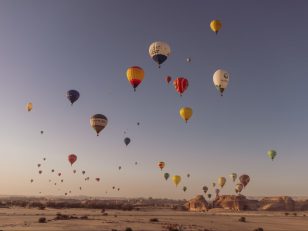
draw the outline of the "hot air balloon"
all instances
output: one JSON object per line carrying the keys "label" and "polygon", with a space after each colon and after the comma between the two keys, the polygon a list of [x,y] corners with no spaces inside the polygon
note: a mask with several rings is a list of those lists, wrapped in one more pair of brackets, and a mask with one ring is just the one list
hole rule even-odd
{"label": "hot air balloon", "polygon": [[85,173],[84,169],[82,172],[83,176]]}
{"label": "hot air balloon", "polygon": [[167,76],[166,78],[165,76],[165,81],[166,81],[168,85],[172,79],[172,77],[171,76]]}
{"label": "hot air balloon", "polygon": [[100,178],[95,178],[98,183],[100,180]]}
{"label": "hot air balloon", "polygon": [[46,161],[46,158],[43,158],[43,161]]}
{"label": "hot air balloon", "polygon": [[140,122],[137,122],[137,126],[141,125],[140,124]]}
{"label": "hot air balloon", "polygon": [[67,193],[65,193],[65,196],[67,196]]}
{"label": "hot air balloon", "polygon": [[65,180],[61,179],[61,183],[63,183],[63,181]]}
{"label": "hot air balloon", "polygon": [[274,160],[275,156],[276,158],[277,152],[274,150],[269,150],[267,153],[268,157],[272,160]]}
{"label": "hot air balloon", "polygon": [[203,188],[202,188],[205,194],[207,193],[208,189],[208,187],[207,186],[203,186]]}
{"label": "hot air balloon", "polygon": [[216,196],[218,196],[220,192],[221,191],[217,188],[218,189],[215,189]]}
{"label": "hot air balloon", "polygon": [[237,178],[237,174],[236,173],[232,173],[229,175],[230,177],[233,181],[234,182],[235,182]]}
{"label": "hot air balloon", "polygon": [[45,132],[42,130],[39,132],[42,134]]}
{"label": "hot air balloon", "polygon": [[80,190],[82,190],[82,187],[79,187]]}
{"label": "hot air balloon", "polygon": [[161,161],[159,162],[158,163],[158,167],[162,170],[165,166],[165,162]]}
{"label": "hot air balloon", "polygon": [[207,195],[209,199],[211,198],[211,194],[209,194]]}
{"label": "hot air balloon", "polygon": [[90,123],[92,127],[96,132],[98,137],[99,135],[99,134],[107,125],[108,121],[107,117],[101,114],[96,114],[92,116],[90,120]]}
{"label": "hot air balloon", "polygon": [[54,172],[56,170],[52,169],[51,172]]}
{"label": "hot air balloon", "polygon": [[191,62],[191,58],[190,57],[185,60],[189,63]]}
{"label": "hot air balloon", "polygon": [[190,178],[190,174],[188,172],[187,177],[188,178]]}
{"label": "hot air balloon", "polygon": [[212,184],[213,189],[216,185],[216,183],[214,181]]}
{"label": "hot air balloon", "polygon": [[76,161],[77,159],[77,156],[74,154],[70,154],[68,157],[68,160],[72,166]]}
{"label": "hot air balloon", "polygon": [[177,175],[176,175],[172,177],[172,181],[174,182],[177,187],[178,185],[179,184],[181,180],[181,176]]}
{"label": "hot air balloon", "polygon": [[188,87],[189,85],[189,83],[187,79],[182,77],[180,77],[176,78],[173,82],[173,84],[176,90],[180,95],[181,97],[182,95]]}
{"label": "hot air balloon", "polygon": [[186,193],[187,188],[185,185],[183,188],[184,193],[185,191]]}
{"label": "hot air balloon", "polygon": [[128,68],[126,74],[128,80],[133,87],[134,91],[136,91],[137,86],[143,81],[144,77],[144,71],[141,67],[135,66]]}
{"label": "hot air balloon", "polygon": [[244,174],[245,175],[241,175],[239,178],[240,181],[243,186],[246,187],[250,180],[250,177],[249,176]]}
{"label": "hot air balloon", "polygon": [[187,122],[191,117],[193,112],[191,108],[189,107],[182,107],[179,111],[179,113],[182,119],[187,123]]}
{"label": "hot air balloon", "polygon": [[130,142],[131,141],[130,138],[126,137],[124,140],[124,142],[126,145],[127,146]]}
{"label": "hot air balloon", "polygon": [[37,164],[38,168],[41,167],[41,164]]}
{"label": "hot air balloon", "polygon": [[160,65],[167,60],[167,59],[171,52],[170,46],[166,43],[164,42],[158,41],[153,43],[152,43],[149,48],[149,54],[152,59],[159,65],[158,67],[160,68]]}
{"label": "hot air balloon", "polygon": [[58,183],[54,183],[55,187],[57,184]]}
{"label": "hot air balloon", "polygon": [[135,164],[136,165],[139,163],[136,161]]}
{"label": "hot air balloon", "polygon": [[168,180],[170,176],[170,174],[168,173],[164,173],[164,176],[165,180]]}
{"label": "hot air balloon", "polygon": [[76,172],[75,168],[73,171],[74,175]]}
{"label": "hot air balloon", "polygon": [[226,182],[226,178],[224,177],[219,177],[218,180],[217,184],[222,188],[224,187],[222,186],[224,186]]}
{"label": "hot air balloon", "polygon": [[217,89],[221,94],[222,97],[224,91],[227,87],[229,82],[229,73],[224,70],[220,69],[219,69],[214,73],[213,78],[213,80],[214,84]]}
{"label": "hot air balloon", "polygon": [[68,99],[71,103],[71,105],[79,99],[80,95],[78,91],[76,90],[70,90],[66,93],[68,94],[66,95]]}
{"label": "hot air balloon", "polygon": [[32,184],[34,180],[32,179],[30,181]]}
{"label": "hot air balloon", "polygon": [[33,105],[30,101],[28,104],[27,102],[26,108],[29,113],[32,109],[33,107]]}
{"label": "hot air balloon", "polygon": [[215,32],[217,35],[218,31],[222,28],[222,23],[218,20],[212,20],[210,24],[210,26],[211,30]]}
{"label": "hot air balloon", "polygon": [[115,189],[115,186],[111,187],[114,189]]}
{"label": "hot air balloon", "polygon": [[235,188],[235,192],[238,193],[240,193],[242,191],[243,187],[243,185],[241,184],[236,184]]}
{"label": "hot air balloon", "polygon": [[120,170],[123,168],[120,166],[117,168]]}
{"label": "hot air balloon", "polygon": [[61,173],[58,173],[58,176],[61,176]]}
{"label": "hot air balloon", "polygon": [[42,170],[39,170],[39,174],[42,174]]}
{"label": "hot air balloon", "polygon": [[120,191],[120,188],[116,189],[119,191]]}

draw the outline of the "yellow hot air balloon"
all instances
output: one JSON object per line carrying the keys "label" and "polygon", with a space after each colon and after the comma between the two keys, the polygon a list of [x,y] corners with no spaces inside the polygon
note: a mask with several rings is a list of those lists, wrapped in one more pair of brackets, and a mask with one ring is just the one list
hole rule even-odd
{"label": "yellow hot air balloon", "polygon": [[191,108],[187,107],[182,107],[179,111],[179,113],[183,120],[187,123],[187,122],[191,117],[193,112]]}
{"label": "yellow hot air balloon", "polygon": [[31,102],[29,102],[28,104],[27,102],[26,108],[28,111],[29,112],[32,110],[33,106]]}
{"label": "yellow hot air balloon", "polygon": [[210,24],[210,27],[212,30],[213,31],[217,34],[218,32],[222,27],[222,23],[218,20],[212,20]]}
{"label": "yellow hot air balloon", "polygon": [[174,175],[172,178],[172,180],[175,184],[177,187],[178,185],[179,184],[181,180],[181,176],[177,175]]}
{"label": "yellow hot air balloon", "polygon": [[225,185],[226,181],[226,178],[224,177],[219,177],[218,180],[217,184],[218,182],[218,184],[221,188]]}
{"label": "yellow hot air balloon", "polygon": [[133,67],[128,68],[126,73],[127,77],[128,80],[133,87],[134,89],[135,92],[137,87],[143,80],[144,78],[144,71],[141,67],[135,66],[131,66]]}

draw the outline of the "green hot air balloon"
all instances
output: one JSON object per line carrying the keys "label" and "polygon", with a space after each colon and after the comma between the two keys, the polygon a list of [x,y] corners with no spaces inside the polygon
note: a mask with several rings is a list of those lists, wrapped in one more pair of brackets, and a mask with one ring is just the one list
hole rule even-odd
{"label": "green hot air balloon", "polygon": [[267,153],[268,157],[273,160],[274,160],[275,156],[276,158],[277,152],[274,150],[269,150]]}
{"label": "green hot air balloon", "polygon": [[169,173],[165,173],[164,176],[165,180],[169,180],[167,179],[171,176],[170,175]]}

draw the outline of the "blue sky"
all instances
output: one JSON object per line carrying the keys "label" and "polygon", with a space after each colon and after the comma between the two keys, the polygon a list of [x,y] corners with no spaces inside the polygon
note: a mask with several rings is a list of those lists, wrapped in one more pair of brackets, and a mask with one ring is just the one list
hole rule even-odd
{"label": "blue sky", "polygon": [[[0,96],[1,104],[0,123],[1,157],[0,170],[1,194],[36,194],[40,191],[45,194],[61,195],[70,188],[74,193],[99,196],[123,196],[145,196],[179,198],[188,198],[202,192],[202,185],[209,185],[220,176],[227,176],[232,172],[251,175],[251,181],[244,193],[248,195],[308,195],[308,186],[302,183],[306,181],[308,114],[306,103],[308,34],[305,24],[308,20],[306,1],[161,1],[0,1]],[[158,39],[171,45],[171,55],[159,70],[148,54],[149,45]],[[220,67],[230,72],[230,83],[223,97],[219,96],[212,82],[212,75]],[[145,79],[135,93],[126,78],[126,68],[137,65],[145,70]],[[181,98],[171,85],[167,86],[164,80],[166,75],[186,77],[191,85]],[[89,119],[95,113],[101,113],[108,117],[109,123],[98,138],[90,126]],[[74,167],[79,171],[85,169],[91,178],[101,177],[101,183],[91,182],[85,183],[81,174],[73,175],[66,156],[73,152],[79,157]],[[166,173],[182,175],[183,181],[177,189],[171,182],[165,182],[156,164],[161,160],[166,162]],[[194,114],[188,124],[183,123],[178,113],[181,106],[190,106]],[[66,90],[77,89],[81,96],[72,108],[65,96]],[[64,184],[54,188],[47,180],[60,181],[50,174],[52,168],[63,173]],[[223,27],[217,36],[208,28],[211,19],[221,19]],[[267,149],[277,149],[278,157],[272,162],[266,155]],[[233,185],[229,179],[222,193],[233,193]],[[125,130],[132,141],[127,148],[123,142]],[[24,109],[28,101],[33,102],[33,111],[29,113]],[[38,176],[36,163],[42,163],[43,175]],[[111,191],[113,185],[122,188],[120,192]],[[189,190],[184,194],[181,189],[185,185]],[[192,63],[186,63],[186,57],[191,57]],[[80,185],[85,189],[81,192],[77,191]],[[190,179],[185,178],[186,173],[191,173]],[[124,168],[120,171],[116,170],[119,165]],[[36,181],[29,185],[31,177]],[[46,163],[42,161],[43,156],[47,158]]]}

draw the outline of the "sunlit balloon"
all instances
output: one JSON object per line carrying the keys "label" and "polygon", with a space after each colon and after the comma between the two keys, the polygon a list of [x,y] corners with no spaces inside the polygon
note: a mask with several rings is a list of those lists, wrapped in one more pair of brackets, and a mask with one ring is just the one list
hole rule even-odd
{"label": "sunlit balloon", "polygon": [[224,187],[222,186],[224,186],[226,182],[226,178],[224,177],[219,177],[218,180],[217,184],[222,188]]}
{"label": "sunlit balloon", "polygon": [[172,180],[177,187],[178,185],[181,181],[181,176],[177,175],[174,175],[172,178]]}
{"label": "sunlit balloon", "polygon": [[26,108],[29,113],[33,108],[33,105],[30,101],[28,104],[27,102]]}
{"label": "sunlit balloon", "polygon": [[191,58],[189,57],[185,60],[189,63],[191,62]]}
{"label": "sunlit balloon", "polygon": [[98,137],[99,135],[99,134],[107,125],[108,121],[107,117],[101,114],[97,114],[93,115],[90,119],[90,124],[92,128],[96,131]]}
{"label": "sunlit balloon", "polygon": [[181,97],[184,92],[185,92],[189,85],[189,83],[187,79],[182,77],[180,77],[176,78],[173,82],[173,86],[174,84],[175,89],[180,95]]}
{"label": "sunlit balloon", "polygon": [[237,178],[237,174],[236,173],[232,173],[229,175],[230,177],[233,181],[234,182],[235,182]]}
{"label": "sunlit balloon", "polygon": [[276,150],[269,150],[267,153],[268,157],[272,160],[274,160],[275,156],[276,158],[277,152]]}
{"label": "sunlit balloon", "polygon": [[179,113],[182,119],[187,123],[187,122],[191,117],[193,113],[192,109],[189,107],[182,107],[179,111]]}
{"label": "sunlit balloon", "polygon": [[149,48],[149,54],[152,59],[159,65],[158,67],[160,68],[160,65],[167,60],[167,59],[171,52],[170,46],[166,43],[164,42],[158,41],[153,43],[152,43]]}
{"label": "sunlit balloon", "polygon": [[242,191],[243,187],[243,185],[241,184],[236,184],[235,188],[235,192],[238,193],[240,193]]}
{"label": "sunlit balloon", "polygon": [[144,78],[144,71],[141,67],[135,66],[128,68],[126,73],[127,79],[132,86],[135,92],[138,85],[140,85]]}
{"label": "sunlit balloon", "polygon": [[217,35],[218,31],[222,28],[222,23],[218,20],[212,20],[210,24],[210,26],[211,30],[215,32]]}
{"label": "sunlit balloon", "polygon": [[219,69],[214,73],[213,77],[213,81],[216,88],[221,94],[222,97],[223,93],[227,87],[229,82],[230,76],[229,78],[229,73],[224,70],[220,69]]}

